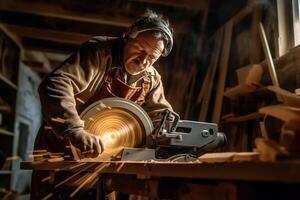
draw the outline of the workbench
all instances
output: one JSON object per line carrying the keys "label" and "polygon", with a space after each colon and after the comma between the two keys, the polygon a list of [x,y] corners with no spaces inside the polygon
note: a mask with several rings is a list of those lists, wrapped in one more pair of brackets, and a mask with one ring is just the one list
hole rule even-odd
{"label": "workbench", "polygon": [[61,162],[42,162],[38,163],[26,162],[21,162],[21,169],[49,171],[52,180],[49,183],[55,184],[55,174],[60,173],[67,173],[74,174],[82,171],[82,173],[93,173],[101,166],[105,166],[96,174],[98,183],[98,198],[103,199],[106,192],[113,191],[119,191],[130,194],[142,195],[155,198],[176,199],[216,199],[288,199],[300,197],[300,161],[260,162],[225,162],[217,163],[181,162],[150,162],[128,161],[124,162],[118,161],[81,163],[73,161],[65,161]]}

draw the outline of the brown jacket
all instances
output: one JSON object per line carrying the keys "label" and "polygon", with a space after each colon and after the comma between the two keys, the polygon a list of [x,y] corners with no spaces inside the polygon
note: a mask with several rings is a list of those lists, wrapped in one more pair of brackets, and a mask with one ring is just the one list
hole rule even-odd
{"label": "brown jacket", "polygon": [[141,105],[151,118],[153,122],[159,121],[163,110],[168,109],[172,109],[170,105],[165,98],[160,75],[153,66],[149,67],[144,74],[132,76],[128,74],[122,67],[121,62],[123,46],[123,38],[113,39],[105,39],[96,37],[85,43],[63,63],[44,79],[40,85],[39,91],[42,108],[44,123],[39,132],[36,141],[35,149],[46,149],[53,152],[61,152],[67,143],[65,137],[66,135],[77,131],[84,128],[84,122],[80,119],[79,114],[82,110],[82,106],[83,102],[87,102],[95,96],[103,81],[103,79],[108,69],[117,68],[121,79],[130,86],[135,87],[142,85],[143,76],[148,76],[150,81],[150,89],[145,98],[145,102]]}

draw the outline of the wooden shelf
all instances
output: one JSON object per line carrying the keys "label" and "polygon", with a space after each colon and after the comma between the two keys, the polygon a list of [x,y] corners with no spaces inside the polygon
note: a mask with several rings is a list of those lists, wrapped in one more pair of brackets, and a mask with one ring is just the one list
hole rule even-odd
{"label": "wooden shelf", "polygon": [[12,89],[17,90],[17,88],[16,84],[15,84],[8,79],[6,77],[1,74],[0,75],[0,81],[1,81],[6,84],[6,85]]}
{"label": "wooden shelf", "polygon": [[6,105],[0,105],[0,112],[10,112],[11,111],[11,107]]}
{"label": "wooden shelf", "polygon": [[224,120],[223,119],[223,123],[228,123],[243,122],[252,120],[257,119],[264,116],[264,114],[256,112],[254,113],[253,113],[241,116],[235,116],[228,118]]}
{"label": "wooden shelf", "polygon": [[234,100],[238,98],[238,97],[252,95],[259,97],[268,97],[272,94],[275,93],[269,89],[269,86],[259,86],[243,84],[240,84],[236,86],[226,90],[224,93],[224,96],[232,100]]}
{"label": "wooden shelf", "polygon": [[14,133],[10,131],[0,128],[0,134],[10,136],[14,136]]}
{"label": "wooden shelf", "polygon": [[0,175],[7,175],[12,174],[12,171],[10,170],[0,170]]}

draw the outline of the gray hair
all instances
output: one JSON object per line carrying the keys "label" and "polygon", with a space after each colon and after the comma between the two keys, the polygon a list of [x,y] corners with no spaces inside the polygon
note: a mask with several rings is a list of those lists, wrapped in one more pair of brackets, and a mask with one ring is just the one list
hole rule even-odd
{"label": "gray hair", "polygon": [[156,38],[161,39],[164,41],[165,47],[162,56],[167,56],[170,52],[172,48],[173,44],[173,30],[171,27],[167,18],[160,14],[156,13],[151,10],[147,9],[147,10],[143,15],[142,17],[136,20],[130,28],[130,30],[128,34],[130,38],[136,38],[139,33],[147,31],[151,31]]}

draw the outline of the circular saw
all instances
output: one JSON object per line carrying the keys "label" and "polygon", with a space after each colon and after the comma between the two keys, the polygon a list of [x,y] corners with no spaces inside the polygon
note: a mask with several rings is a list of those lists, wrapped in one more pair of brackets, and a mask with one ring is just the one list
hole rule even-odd
{"label": "circular saw", "polygon": [[[147,113],[138,105],[128,100],[115,97],[102,99],[96,102],[87,107],[80,115],[81,119],[85,121],[85,125],[84,129],[88,131],[89,133],[94,134],[100,137],[103,145],[104,150],[103,153],[96,158],[87,158],[81,159],[83,161],[99,161],[110,160],[113,156],[118,154],[124,147],[129,148],[140,147],[146,143],[147,136],[150,135],[153,130],[153,125],[151,120]],[[72,144],[71,147],[75,159],[78,160],[82,157]]]}

